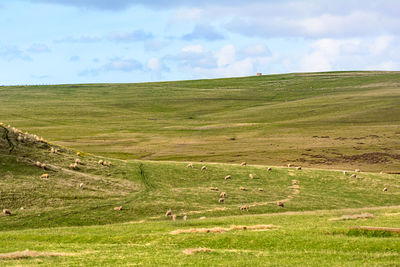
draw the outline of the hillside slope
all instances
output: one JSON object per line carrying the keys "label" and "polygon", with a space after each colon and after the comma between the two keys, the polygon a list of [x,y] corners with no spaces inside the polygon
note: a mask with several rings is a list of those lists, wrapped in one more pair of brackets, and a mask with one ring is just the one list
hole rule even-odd
{"label": "hillside slope", "polygon": [[[272,213],[288,211],[308,211],[324,209],[359,208],[366,207],[400,205],[400,188],[397,175],[392,174],[358,173],[356,178],[351,177],[352,172],[345,174],[340,171],[334,171],[287,167],[273,167],[269,171],[267,166],[211,163],[193,163],[193,168],[188,168],[186,163],[176,162],[131,161],[103,158],[57,146],[28,133],[24,133],[12,127],[0,125],[0,208],[12,211],[12,216],[0,216],[0,230],[79,225],[93,225],[142,220],[166,220],[164,214],[170,208],[180,221],[185,214],[191,218]],[[221,192],[226,192],[223,203],[219,202]],[[77,168],[70,167],[76,160],[80,162]],[[240,206],[248,206],[249,210],[239,210]],[[112,208],[120,206],[124,208],[119,211]],[[48,174],[49,177],[41,178],[41,174]],[[99,164],[101,160],[112,164]],[[202,165],[206,166],[206,170],[201,170]],[[383,192],[384,187],[388,188],[388,192]],[[224,179],[229,174],[232,179]]]}
{"label": "hillside slope", "polygon": [[243,160],[256,164],[269,165],[284,165],[291,163],[323,168],[352,169],[356,166],[369,171],[400,171],[400,72],[335,72],[326,73],[292,74],[223,79],[133,84],[98,84],[0,87],[1,102],[0,109],[1,119],[15,126],[38,134],[58,144],[100,155],[124,159],[168,160],[191,161],[228,162],[237,163]]}

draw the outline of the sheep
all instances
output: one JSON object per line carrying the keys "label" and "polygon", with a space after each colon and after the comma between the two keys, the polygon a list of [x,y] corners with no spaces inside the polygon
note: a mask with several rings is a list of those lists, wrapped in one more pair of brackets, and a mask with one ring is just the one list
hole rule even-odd
{"label": "sheep", "polygon": [[211,187],[210,190],[214,191],[218,191],[220,190],[216,187]]}
{"label": "sheep", "polygon": [[205,218],[207,217],[203,216],[198,219],[202,220],[207,219]]}
{"label": "sheep", "polygon": [[52,147],[51,146],[51,151],[50,149],[51,153],[57,153],[58,152],[56,148]]}
{"label": "sheep", "polygon": [[355,172],[361,172],[361,170],[359,169],[355,169]]}
{"label": "sheep", "polygon": [[19,134],[17,138],[18,142],[23,142],[24,138],[20,135]]}
{"label": "sheep", "polygon": [[113,165],[112,164],[110,161],[106,161],[105,160],[104,165],[109,167]]}
{"label": "sheep", "polygon": [[75,158],[75,163],[78,164],[82,164],[82,162],[78,157],[76,160]]}
{"label": "sheep", "polygon": [[41,166],[40,167],[45,170],[46,170],[47,166],[45,163],[41,163]]}
{"label": "sheep", "polygon": [[80,189],[83,189],[84,185],[84,183],[80,183],[79,186]]}
{"label": "sheep", "polygon": [[284,208],[282,207],[284,207],[284,203],[280,201],[279,200],[276,204],[280,207]]}
{"label": "sheep", "polygon": [[387,192],[389,190],[385,187],[383,190],[383,192]]}
{"label": "sheep", "polygon": [[221,198],[217,201],[220,203],[224,203],[224,198]]}
{"label": "sheep", "polygon": [[258,188],[259,193],[260,192],[264,192],[264,189],[262,188]]}
{"label": "sheep", "polygon": [[122,206],[117,206],[119,207],[114,207],[114,210],[121,211],[122,210]]}
{"label": "sheep", "polygon": [[254,178],[253,174],[249,174],[249,178],[251,179],[255,179]]}
{"label": "sheep", "polygon": [[40,168],[41,168],[41,164],[38,160],[35,164],[35,166],[39,167]]}
{"label": "sheep", "polygon": [[357,175],[355,174],[353,174],[349,177],[353,178],[357,178]]}
{"label": "sheep", "polygon": [[249,211],[249,206],[247,205],[243,205],[245,206],[241,206],[238,208],[242,211],[247,210],[245,211]]}
{"label": "sheep", "polygon": [[231,175],[227,175],[227,177],[226,175],[224,179],[226,180],[231,179]]}
{"label": "sheep", "polygon": [[6,215],[11,216],[11,211],[7,209],[3,209],[3,214]]}
{"label": "sheep", "polygon": [[302,168],[303,167],[300,166],[296,167],[296,170],[301,170]]}
{"label": "sheep", "polygon": [[46,174],[42,174],[40,177],[40,178],[45,179],[49,178],[49,174],[45,173]]}
{"label": "sheep", "polygon": [[244,166],[248,165],[247,164],[246,162],[243,162],[239,165]]}
{"label": "sheep", "polygon": [[347,175],[347,171],[343,171],[343,174],[346,175]]}
{"label": "sheep", "polygon": [[269,167],[268,166],[267,171],[271,171],[272,169],[273,168]]}
{"label": "sheep", "polygon": [[240,187],[240,190],[245,191],[247,191],[247,189],[243,187]]}
{"label": "sheep", "polygon": [[192,163],[188,163],[186,167],[189,168],[193,168],[193,164]]}
{"label": "sheep", "polygon": [[220,195],[221,198],[223,198],[227,197],[227,193],[225,192],[221,192]]}
{"label": "sheep", "polygon": [[99,160],[98,163],[99,165],[103,165],[104,163],[104,161],[103,160]]}
{"label": "sheep", "polygon": [[73,163],[72,165],[71,163],[69,167],[74,170],[78,170],[79,168],[77,163]]}
{"label": "sheep", "polygon": [[172,210],[170,209],[166,212],[165,217],[171,216],[172,214]]}
{"label": "sheep", "polygon": [[177,216],[177,215],[172,215],[172,219],[175,223]]}
{"label": "sheep", "polygon": [[289,164],[287,164],[287,167],[290,168],[292,166],[289,162]]}
{"label": "sheep", "polygon": [[183,218],[184,221],[187,221],[187,217],[188,219],[187,215],[184,215]]}
{"label": "sheep", "polygon": [[201,169],[203,171],[207,170],[206,169],[206,166],[202,166]]}
{"label": "sheep", "polygon": [[78,150],[76,153],[77,156],[81,156],[81,154]]}

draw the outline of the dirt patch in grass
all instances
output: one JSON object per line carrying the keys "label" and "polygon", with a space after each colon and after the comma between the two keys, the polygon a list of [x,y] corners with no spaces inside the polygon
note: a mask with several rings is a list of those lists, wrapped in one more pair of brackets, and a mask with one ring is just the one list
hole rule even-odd
{"label": "dirt patch in grass", "polygon": [[275,228],[279,227],[278,226],[272,225],[263,225],[243,226],[233,225],[228,228],[221,227],[207,228],[201,228],[181,229],[175,230],[170,232],[170,234],[174,234],[174,235],[178,234],[187,233],[221,233],[234,230],[267,230]]}
{"label": "dirt patch in grass", "polygon": [[4,253],[0,254],[0,260],[19,259],[27,258],[44,257],[66,256],[69,256],[78,255],[74,253],[69,253],[49,252],[41,252],[26,250],[24,251],[19,251],[7,253]]}
{"label": "dirt patch in grass", "polygon": [[191,249],[187,249],[183,250],[183,253],[187,255],[192,255],[196,253],[207,253],[212,252],[212,250],[207,248],[189,248]]}
{"label": "dirt patch in grass", "polygon": [[400,154],[394,154],[377,152],[374,152],[370,153],[365,153],[357,155],[347,156],[342,156],[342,158],[346,163],[347,161],[354,162],[352,161],[364,162],[370,164],[384,163],[391,162],[392,159],[399,160],[400,160]]}
{"label": "dirt patch in grass", "polygon": [[366,219],[370,218],[374,218],[375,216],[373,214],[367,213],[362,213],[362,214],[344,215],[340,217],[328,219],[332,221],[349,220]]}

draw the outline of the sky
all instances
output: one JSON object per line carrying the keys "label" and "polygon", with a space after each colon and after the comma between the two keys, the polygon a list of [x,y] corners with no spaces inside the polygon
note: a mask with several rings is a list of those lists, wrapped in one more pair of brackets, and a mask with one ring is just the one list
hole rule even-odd
{"label": "sky", "polygon": [[349,70],[400,70],[400,1],[396,0],[230,0],[35,0],[0,0],[0,85],[146,82],[248,76],[260,72],[264,74]]}

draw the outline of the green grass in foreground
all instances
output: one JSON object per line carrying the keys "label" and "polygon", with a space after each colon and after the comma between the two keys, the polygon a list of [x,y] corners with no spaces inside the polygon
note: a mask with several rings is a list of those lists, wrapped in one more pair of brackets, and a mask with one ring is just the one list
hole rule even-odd
{"label": "green grass in foreground", "polygon": [[[153,266],[278,266],[398,266],[400,257],[400,234],[372,234],[360,232],[356,235],[348,229],[351,225],[400,227],[400,206],[390,208],[332,211],[298,212],[287,214],[277,214],[246,216],[236,216],[220,218],[194,219],[179,221],[116,224],[99,226],[48,228],[33,230],[3,231],[0,237],[0,253],[29,250],[47,253],[51,252],[66,253],[66,256],[24,258],[26,259],[0,259],[0,265],[5,266],[81,266],[134,266],[138,265]],[[233,225],[251,226],[262,224],[279,226],[271,230],[258,231],[246,230],[236,230],[220,233],[193,233],[171,234],[171,231],[179,229],[225,227],[229,228]],[[345,214],[367,213],[374,214],[374,218],[366,219],[333,221],[329,220]],[[191,255],[184,254],[185,249],[205,248],[209,251],[195,253]]]}
{"label": "green grass in foreground", "polygon": [[1,121],[40,135],[59,144],[99,155],[127,159],[227,162],[237,163],[245,160],[253,164],[274,165],[293,163],[311,167],[343,169],[354,169],[354,164],[366,171],[400,171],[400,86],[400,72],[332,72],[327,73],[290,74],[226,79],[134,84],[98,84],[0,87],[1,103],[0,107]]}

